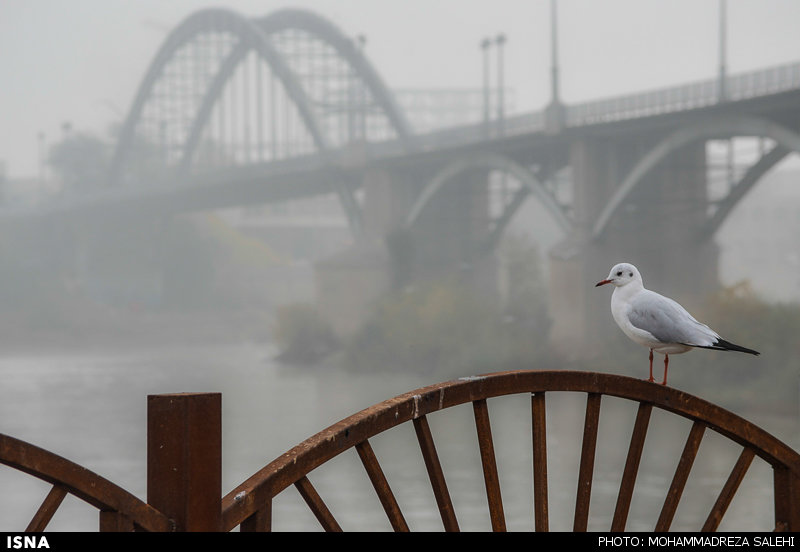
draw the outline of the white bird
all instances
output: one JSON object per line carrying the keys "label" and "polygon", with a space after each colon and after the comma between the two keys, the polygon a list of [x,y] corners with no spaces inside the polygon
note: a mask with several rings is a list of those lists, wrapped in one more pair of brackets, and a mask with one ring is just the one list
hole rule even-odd
{"label": "white bird", "polygon": [[737,351],[757,355],[759,352],[728,342],[708,326],[698,321],[679,304],[671,299],[644,288],[642,278],[637,268],[630,263],[619,263],[612,268],[607,278],[597,283],[595,287],[611,283],[615,286],[611,301],[612,316],[624,333],[633,341],[649,348],[650,372],[649,381],[653,382],[653,351],[664,355],[664,377],[662,385],[666,385],[669,354],[685,353],[693,348],[702,348],[727,351]]}

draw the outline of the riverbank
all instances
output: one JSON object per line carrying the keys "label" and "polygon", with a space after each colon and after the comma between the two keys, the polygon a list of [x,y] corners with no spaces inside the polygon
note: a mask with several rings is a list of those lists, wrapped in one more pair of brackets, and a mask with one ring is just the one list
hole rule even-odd
{"label": "riverbank", "polygon": [[96,311],[76,313],[68,325],[62,320],[42,321],[34,325],[21,323],[17,318],[11,315],[0,316],[0,354],[6,355],[22,352],[43,351],[86,350],[97,351],[180,345],[270,341],[271,337],[272,315],[267,311],[258,309],[182,312],[177,311],[119,310],[109,309],[103,312]]}

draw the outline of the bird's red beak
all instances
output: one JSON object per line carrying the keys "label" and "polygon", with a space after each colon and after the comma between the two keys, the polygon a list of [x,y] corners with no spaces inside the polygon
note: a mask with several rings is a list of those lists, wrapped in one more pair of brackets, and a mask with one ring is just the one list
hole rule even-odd
{"label": "bird's red beak", "polygon": [[595,287],[599,287],[599,286],[607,284],[612,282],[612,280],[606,279],[599,282],[595,285]]}

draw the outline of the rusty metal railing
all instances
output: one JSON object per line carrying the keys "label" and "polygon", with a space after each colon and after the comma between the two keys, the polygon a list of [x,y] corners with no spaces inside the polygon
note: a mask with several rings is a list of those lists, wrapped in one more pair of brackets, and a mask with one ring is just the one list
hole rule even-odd
{"label": "rusty metal railing", "polygon": [[153,395],[148,397],[147,503],[96,474],[64,458],[20,440],[0,434],[0,462],[54,485],[25,530],[42,532],[68,493],[99,509],[100,531],[230,531],[238,526],[243,531],[271,531],[273,498],[293,485],[326,531],[342,530],[339,523],[307,476],[314,470],[347,450],[355,449],[393,529],[404,532],[410,529],[369,440],[395,426],[408,423],[413,426],[443,525],[448,532],[460,529],[428,420],[429,415],[464,403],[472,406],[492,530],[503,531],[506,526],[487,399],[529,393],[532,447],[534,528],[538,531],[550,530],[548,494],[547,398],[562,391],[586,395],[586,405],[572,530],[587,531],[601,406],[604,396],[626,399],[638,405],[610,529],[618,532],[626,529],[635,483],[653,408],[690,420],[691,427],[654,528],[658,531],[669,531],[704,435],[710,430],[742,449],[714,504],[702,524],[702,531],[716,531],[753,461],[758,458],[771,467],[774,510],[773,531],[800,531],[800,455],[769,433],[737,415],[683,391],[624,376],[574,371],[514,371],[462,378],[418,389],[369,407],[325,429],[280,456],[221,498],[221,394],[213,393]]}
{"label": "rusty metal railing", "polygon": [[402,423],[413,423],[445,530],[456,531],[459,527],[428,423],[429,413],[472,402],[492,528],[502,532],[506,527],[487,403],[488,398],[527,392],[531,397],[532,440],[535,530],[548,531],[549,523],[545,400],[549,393],[565,391],[586,394],[586,408],[573,529],[580,532],[587,529],[601,399],[605,394],[639,403],[610,530],[625,530],[635,482],[653,407],[690,419],[692,426],[655,526],[656,532],[669,530],[705,430],[710,429],[742,447],[738,459],[702,527],[703,531],[716,531],[754,457],[760,457],[772,468],[774,484],[774,531],[800,531],[800,455],[767,432],[735,414],[682,391],[623,376],[569,371],[513,371],[454,380],[412,391],[367,408],[327,428],[274,460],[225,496],[222,501],[223,530],[267,531],[272,529],[272,499],[290,486],[295,486],[325,530],[338,532],[340,525],[307,476],[311,471],[347,450],[355,448],[391,524],[397,532],[410,529],[368,440]]}
{"label": "rusty metal railing", "polygon": [[159,511],[128,492],[93,472],[62,457],[28,443],[0,433],[0,463],[10,466],[53,485],[26,528],[27,532],[43,532],[68,493],[76,496],[99,510],[99,530],[104,531],[131,531],[135,529],[150,531],[170,531],[174,529],[172,521]]}

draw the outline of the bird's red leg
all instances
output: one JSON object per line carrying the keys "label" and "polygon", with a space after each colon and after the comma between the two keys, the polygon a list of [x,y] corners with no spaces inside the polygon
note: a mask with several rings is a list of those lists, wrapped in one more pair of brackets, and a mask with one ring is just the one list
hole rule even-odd
{"label": "bird's red leg", "polygon": [[650,369],[649,380],[647,381],[654,382],[653,373],[653,350],[651,347],[649,354]]}
{"label": "bird's red leg", "polygon": [[669,360],[668,355],[665,355],[664,366],[664,378],[662,384],[666,386],[667,382],[667,373]]}

